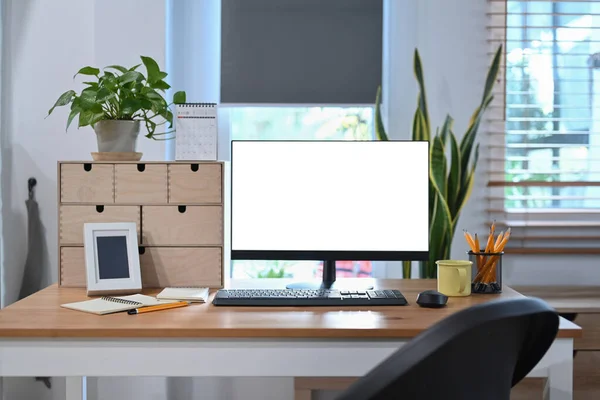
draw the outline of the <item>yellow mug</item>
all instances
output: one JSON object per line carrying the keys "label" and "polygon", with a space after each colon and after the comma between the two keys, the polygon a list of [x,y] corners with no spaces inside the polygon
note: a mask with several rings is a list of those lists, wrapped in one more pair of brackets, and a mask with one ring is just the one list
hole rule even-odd
{"label": "yellow mug", "polygon": [[471,293],[471,274],[472,262],[464,260],[441,260],[436,262],[438,270],[438,280],[437,278],[438,291],[448,296],[469,296]]}

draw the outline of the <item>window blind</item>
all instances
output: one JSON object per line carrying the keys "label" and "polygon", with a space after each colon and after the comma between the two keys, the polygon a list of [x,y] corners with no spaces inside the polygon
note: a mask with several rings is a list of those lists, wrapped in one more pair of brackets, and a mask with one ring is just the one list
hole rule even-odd
{"label": "window blind", "polygon": [[491,54],[502,43],[505,50],[501,72],[502,80],[495,88],[495,100],[487,117],[489,135],[487,144],[489,219],[512,229],[511,244],[514,252],[531,253],[597,254],[600,247],[600,2],[575,0],[489,0],[488,37]]}
{"label": "window blind", "polygon": [[382,66],[383,8],[382,0],[221,0],[221,103],[312,104],[374,104],[377,88],[381,84]]}

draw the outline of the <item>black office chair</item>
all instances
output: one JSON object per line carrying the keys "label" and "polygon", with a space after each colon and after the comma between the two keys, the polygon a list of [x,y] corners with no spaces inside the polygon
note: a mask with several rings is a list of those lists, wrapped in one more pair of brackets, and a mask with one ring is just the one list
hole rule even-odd
{"label": "black office chair", "polygon": [[558,331],[559,321],[558,314],[542,300],[531,298],[495,301],[475,306],[454,314],[438,323],[415,338],[347,389],[337,400],[440,400],[509,400],[511,388],[526,376],[542,358],[552,343]]}

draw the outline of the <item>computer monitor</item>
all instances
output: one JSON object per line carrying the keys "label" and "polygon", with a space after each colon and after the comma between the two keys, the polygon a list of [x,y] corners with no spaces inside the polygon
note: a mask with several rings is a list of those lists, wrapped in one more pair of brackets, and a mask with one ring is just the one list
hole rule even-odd
{"label": "computer monitor", "polygon": [[231,260],[324,260],[322,281],[292,284],[288,288],[332,288],[336,280],[335,260],[428,260],[429,143],[425,141],[232,141],[231,158]]}

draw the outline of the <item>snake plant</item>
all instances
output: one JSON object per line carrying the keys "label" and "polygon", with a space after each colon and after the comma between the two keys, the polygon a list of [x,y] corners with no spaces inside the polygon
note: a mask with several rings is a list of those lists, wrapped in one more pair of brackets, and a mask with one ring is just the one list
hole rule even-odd
{"label": "snake plant", "polygon": [[[453,131],[453,118],[448,114],[441,127],[432,135],[428,111],[422,63],[418,51],[414,52],[414,72],[419,91],[417,101],[417,105],[412,124],[412,140],[430,141],[429,206],[429,261],[421,263],[420,276],[424,278],[435,278],[437,274],[435,261],[449,258],[452,241],[460,214],[472,191],[479,154],[479,144],[475,144],[475,139],[485,111],[493,100],[492,92],[499,70],[502,52],[502,45],[496,52],[488,72],[481,102],[471,117],[467,130],[459,141]],[[389,140],[381,116],[381,87],[378,88],[376,100],[375,125],[376,136],[380,140]],[[411,262],[403,262],[403,274],[406,279],[411,277]]]}

